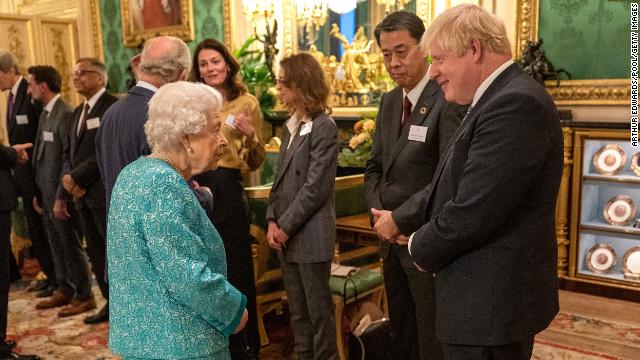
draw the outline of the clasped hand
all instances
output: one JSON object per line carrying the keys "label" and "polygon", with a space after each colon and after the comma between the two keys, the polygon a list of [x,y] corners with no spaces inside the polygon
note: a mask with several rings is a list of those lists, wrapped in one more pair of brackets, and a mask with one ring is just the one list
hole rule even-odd
{"label": "clasped hand", "polygon": [[270,247],[276,250],[281,251],[286,247],[286,242],[288,241],[289,237],[278,225],[275,221],[269,221],[268,228],[267,237]]}
{"label": "clasped hand", "polygon": [[388,210],[379,210],[371,207],[371,214],[373,215],[374,223],[373,229],[377,233],[381,240],[400,245],[405,245],[408,243],[408,239],[405,235],[401,234],[399,229],[395,223],[392,216],[392,212]]}

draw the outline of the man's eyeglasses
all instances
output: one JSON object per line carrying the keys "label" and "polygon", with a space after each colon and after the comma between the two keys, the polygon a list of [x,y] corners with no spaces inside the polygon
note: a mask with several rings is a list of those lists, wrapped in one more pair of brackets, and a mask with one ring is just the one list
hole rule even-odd
{"label": "man's eyeglasses", "polygon": [[401,49],[393,51],[383,51],[383,56],[385,60],[386,61],[390,61],[394,55],[397,59],[402,60],[406,59],[411,52],[416,49],[419,48],[419,45],[415,45],[404,49],[401,48]]}
{"label": "man's eyeglasses", "polygon": [[90,73],[94,73],[99,74],[99,72],[92,70],[77,70],[72,73],[73,76],[81,77],[85,75]]}

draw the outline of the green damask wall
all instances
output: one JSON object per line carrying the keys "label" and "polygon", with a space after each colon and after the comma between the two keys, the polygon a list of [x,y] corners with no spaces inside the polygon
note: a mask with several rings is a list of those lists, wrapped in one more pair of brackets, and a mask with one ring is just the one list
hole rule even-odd
{"label": "green damask wall", "polygon": [[539,31],[539,37],[544,40],[543,48],[547,57],[552,63],[556,69],[563,68],[571,73],[574,79],[605,79],[628,78],[630,74],[629,66],[630,48],[629,20],[630,6],[629,1],[593,0],[540,0]]}
{"label": "green damask wall", "polygon": [[[101,23],[102,27],[104,56],[109,75],[109,90],[113,92],[126,92],[126,81],[128,77],[126,70],[129,59],[137,53],[137,49],[128,48],[124,47],[123,42],[120,8],[120,0],[100,0]],[[187,44],[193,52],[198,42],[205,38],[210,37],[224,40],[222,0],[192,0],[193,6],[195,40]]]}

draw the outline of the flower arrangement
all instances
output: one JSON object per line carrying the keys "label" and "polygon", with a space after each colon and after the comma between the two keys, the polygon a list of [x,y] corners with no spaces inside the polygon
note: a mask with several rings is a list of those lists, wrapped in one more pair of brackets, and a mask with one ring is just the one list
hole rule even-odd
{"label": "flower arrangement", "polygon": [[365,116],[364,118],[355,123],[353,128],[354,134],[349,141],[349,147],[342,149],[338,156],[338,165],[342,167],[359,167],[364,168],[367,160],[370,158],[373,138],[376,128],[375,120],[372,119],[376,116]]}

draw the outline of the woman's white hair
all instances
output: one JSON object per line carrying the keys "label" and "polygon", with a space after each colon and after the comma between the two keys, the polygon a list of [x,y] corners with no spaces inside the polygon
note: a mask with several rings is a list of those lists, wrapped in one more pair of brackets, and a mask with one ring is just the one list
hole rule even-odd
{"label": "woman's white hair", "polygon": [[218,91],[205,84],[180,81],[163,85],[151,99],[149,103],[149,109],[148,120],[145,125],[145,132],[148,142],[153,150],[168,150],[181,146],[181,139],[186,135],[199,133],[207,124],[207,114],[211,111],[218,113],[223,103],[223,97]]}

